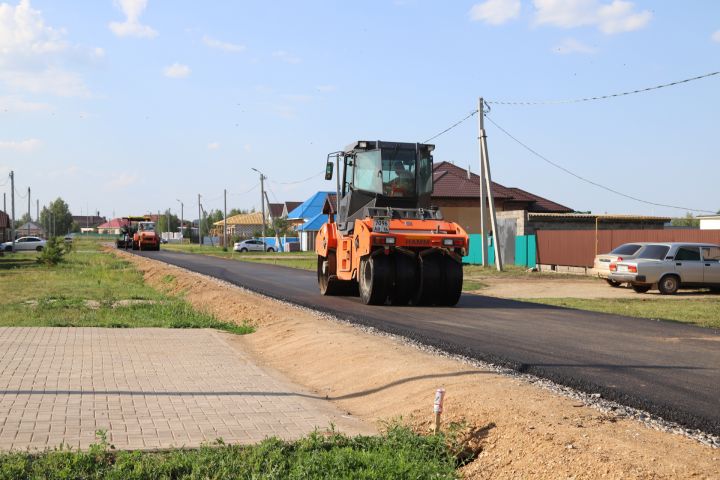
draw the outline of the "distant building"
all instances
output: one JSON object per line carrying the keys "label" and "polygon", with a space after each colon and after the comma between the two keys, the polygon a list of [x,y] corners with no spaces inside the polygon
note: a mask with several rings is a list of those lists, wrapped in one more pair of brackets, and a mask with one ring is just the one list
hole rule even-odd
{"label": "distant building", "polygon": [[288,220],[292,229],[295,230],[308,221],[321,213],[327,194],[336,192],[321,191],[315,194],[307,200],[299,205],[288,214]]}
{"label": "distant building", "polygon": [[11,221],[8,215],[4,211],[0,211],[0,230],[3,242],[10,239],[11,231]]}
{"label": "distant building", "polygon": [[96,215],[88,216],[80,216],[72,215],[73,222],[77,222],[81,228],[88,228],[93,227],[96,225],[106,223],[107,219],[103,216]]}
{"label": "distant building", "polygon": [[98,233],[103,234],[120,234],[120,229],[129,223],[128,219],[127,221],[120,218],[117,218],[102,224],[97,227]]}
{"label": "distant building", "polygon": [[292,201],[294,202],[285,202],[283,205],[283,209],[281,217],[289,217],[290,212],[294,210],[304,202],[296,202]]}
{"label": "distant building", "polygon": [[[255,231],[262,229],[262,212],[256,212],[249,214],[242,214],[233,216],[227,218],[227,223],[228,235],[238,235],[246,237],[252,237]],[[222,220],[214,223],[215,228],[212,233],[218,236],[223,236],[222,230],[225,224],[225,220]],[[266,215],[266,225],[271,226],[270,218]]]}
{"label": "distant building", "polygon": [[16,228],[16,235],[18,238],[24,236],[35,236],[43,238],[46,238],[46,232],[44,228],[33,222],[28,222]]}
{"label": "distant building", "polygon": [[715,215],[709,215],[699,216],[695,218],[700,221],[700,230],[715,230],[720,229],[720,213]]}

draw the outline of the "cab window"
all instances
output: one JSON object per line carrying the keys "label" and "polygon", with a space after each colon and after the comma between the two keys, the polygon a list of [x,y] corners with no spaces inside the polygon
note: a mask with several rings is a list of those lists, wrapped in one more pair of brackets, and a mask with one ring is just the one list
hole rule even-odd
{"label": "cab window", "polygon": [[383,195],[395,197],[415,197],[415,185],[416,181],[415,168],[415,151],[392,149],[383,149],[382,154],[382,169]]}
{"label": "cab window", "polygon": [[713,262],[720,262],[720,247],[701,247],[701,249],[704,261]]}
{"label": "cab window", "polygon": [[353,184],[355,189],[363,190],[375,193],[382,193],[381,161],[380,156],[380,151],[361,152],[356,155],[354,173],[355,176]]}
{"label": "cab window", "polygon": [[418,176],[418,194],[432,193],[433,189],[433,159],[429,152],[425,151],[421,151]]}

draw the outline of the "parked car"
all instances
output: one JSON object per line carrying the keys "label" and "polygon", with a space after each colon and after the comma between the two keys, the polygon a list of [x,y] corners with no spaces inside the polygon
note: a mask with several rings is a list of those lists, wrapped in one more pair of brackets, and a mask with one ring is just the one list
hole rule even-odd
{"label": "parked car", "polygon": [[610,286],[615,287],[619,287],[622,283],[608,278],[610,271],[610,265],[619,261],[628,261],[634,259],[648,243],[646,242],[636,242],[623,245],[604,255],[596,255],[594,263],[593,275],[605,279]]}
{"label": "parked car", "polygon": [[170,242],[166,239],[162,237],[160,239],[160,243],[165,244],[169,243]]}
{"label": "parked car", "polygon": [[[255,239],[250,239],[244,241],[235,243],[233,249],[238,252],[259,251],[263,252],[263,242],[259,240]],[[276,250],[274,246],[266,244],[266,252],[275,252]]]}
{"label": "parked car", "polygon": [[65,236],[67,237],[64,237],[64,242],[67,243],[74,243],[74,241],[73,237],[69,236]]}
{"label": "parked car", "polygon": [[[28,251],[34,251],[41,252],[46,245],[46,241],[41,238],[37,237],[20,237],[15,242],[15,252]],[[0,244],[0,249],[6,252],[12,252],[12,242],[7,242]]]}
{"label": "parked car", "polygon": [[611,272],[607,278],[621,282],[629,282],[636,293],[645,293],[652,289],[658,289],[661,294],[675,294],[679,289],[698,288],[709,288],[714,293],[720,293],[720,246],[709,244],[687,243],[655,243],[646,245],[633,261],[622,261],[610,266]]}

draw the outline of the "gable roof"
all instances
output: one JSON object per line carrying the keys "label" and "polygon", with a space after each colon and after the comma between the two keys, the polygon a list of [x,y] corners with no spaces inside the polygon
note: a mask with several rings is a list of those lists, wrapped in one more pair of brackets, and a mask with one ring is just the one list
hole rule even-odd
{"label": "gable roof", "polygon": [[[230,217],[227,218],[227,225],[262,225],[262,212],[258,211],[250,214],[241,214]],[[226,222],[223,220],[218,221],[213,224],[217,226],[222,226]],[[270,224],[270,219],[266,216],[266,224]]]}
{"label": "gable roof", "polygon": [[286,203],[285,201],[283,212],[285,215],[289,215],[289,213],[290,213],[303,203],[304,202],[288,201]]}
{"label": "gable roof", "polygon": [[337,193],[329,193],[327,195],[321,211],[322,214],[333,214],[333,215],[337,213]]}
{"label": "gable roof", "polygon": [[0,211],[0,228],[8,228],[10,225],[10,219],[8,215],[3,211]]}
{"label": "gable roof", "polygon": [[288,214],[288,219],[309,219],[321,213],[324,202],[327,195],[328,194],[336,192],[322,191],[315,194]]}
{"label": "gable roof", "polygon": [[[440,162],[433,165],[434,185],[433,198],[480,198],[480,176],[471,172],[468,180],[468,171],[448,162]],[[569,213],[575,210],[517,188],[509,188],[492,181],[494,197],[509,202],[522,202],[527,203],[527,210],[531,212],[564,213]]]}
{"label": "gable roof", "polygon": [[99,229],[108,229],[113,228],[117,229],[121,228],[129,223],[129,221],[128,220],[124,220],[121,218],[117,218],[96,227]]}
{"label": "gable roof", "polygon": [[270,212],[271,212],[273,217],[281,217],[283,216],[284,204],[280,203],[271,203],[269,204],[270,208]]}
{"label": "gable roof", "polygon": [[313,217],[306,222],[302,225],[296,228],[296,231],[317,231],[327,222],[327,218],[323,213],[319,213]]}
{"label": "gable roof", "polygon": [[28,231],[28,228],[30,232],[35,231],[45,232],[45,230],[42,226],[38,226],[38,224],[34,222],[27,222],[14,230],[18,231],[22,231],[23,230]]}

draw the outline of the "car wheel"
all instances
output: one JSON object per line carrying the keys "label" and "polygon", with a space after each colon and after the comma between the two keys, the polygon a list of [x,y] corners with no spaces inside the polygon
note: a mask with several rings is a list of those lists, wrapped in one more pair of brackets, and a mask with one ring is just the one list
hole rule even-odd
{"label": "car wheel", "polygon": [[5,246],[5,251],[8,252],[12,252],[12,246],[7,246],[6,248]]}
{"label": "car wheel", "polygon": [[241,248],[240,251],[241,253],[245,253],[249,251],[248,250],[247,248]]}
{"label": "car wheel", "polygon": [[273,252],[276,251],[272,248],[268,248],[267,251],[269,252]]}
{"label": "car wheel", "polygon": [[36,249],[37,252],[42,252],[43,248],[42,246],[38,246]]}
{"label": "car wheel", "polygon": [[612,287],[620,287],[622,283],[622,282],[617,281],[610,279],[606,279],[606,282]]}
{"label": "car wheel", "polygon": [[710,289],[710,293],[715,294],[720,294],[720,287],[711,287]]}
{"label": "car wheel", "polygon": [[646,293],[650,290],[651,286],[647,285],[634,285],[633,283],[632,288],[635,293],[643,294]]}
{"label": "car wheel", "polygon": [[667,275],[661,279],[658,283],[658,288],[661,294],[666,295],[671,295],[676,294],[678,290],[680,285],[680,281],[678,277],[674,275]]}

